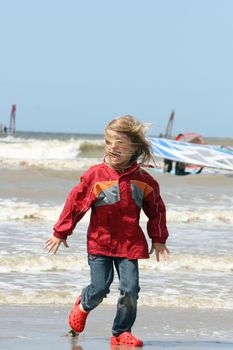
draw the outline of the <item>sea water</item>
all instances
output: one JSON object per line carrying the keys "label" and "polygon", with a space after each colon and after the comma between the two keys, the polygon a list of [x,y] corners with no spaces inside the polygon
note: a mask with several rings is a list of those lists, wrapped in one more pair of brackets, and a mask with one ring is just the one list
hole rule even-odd
{"label": "sea water", "polygon": [[[54,225],[58,219],[68,193],[79,181],[80,175],[92,165],[102,161],[104,152],[103,135],[52,134],[34,133],[19,133],[15,136],[0,137],[0,305],[63,305],[72,304],[79,293],[90,282],[86,248],[86,233],[89,220],[88,212],[77,226],[72,236],[68,238],[69,249],[61,246],[57,255],[48,254],[43,248],[44,243],[52,234]],[[198,175],[180,176],[165,174],[154,169],[148,171],[159,181],[162,197],[167,207],[167,223],[170,234],[167,245],[170,250],[170,256],[168,260],[163,259],[158,263],[153,255],[150,259],[140,261],[140,284],[141,288],[139,304],[164,308],[177,307],[181,308],[220,309],[233,310],[233,304],[233,173],[202,173]],[[105,304],[115,305],[119,294],[116,275],[109,296],[104,300]],[[222,140],[214,139],[212,143],[232,146],[233,139]],[[141,214],[141,225],[146,234],[146,216]],[[158,167],[163,165],[158,160]]]}

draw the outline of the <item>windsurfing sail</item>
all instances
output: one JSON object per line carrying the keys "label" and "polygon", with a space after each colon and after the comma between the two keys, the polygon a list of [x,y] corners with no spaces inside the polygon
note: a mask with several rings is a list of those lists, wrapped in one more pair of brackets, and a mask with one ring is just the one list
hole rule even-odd
{"label": "windsurfing sail", "polygon": [[192,132],[185,132],[187,133],[178,134],[175,139],[177,141],[181,141],[194,143],[199,144],[206,144],[206,142],[204,140],[202,135]]}
{"label": "windsurfing sail", "polygon": [[172,111],[168,121],[164,137],[167,138],[171,138],[173,124],[175,115],[175,111]]}
{"label": "windsurfing sail", "polygon": [[16,111],[16,106],[17,105],[13,104],[11,110],[10,119],[9,132],[11,133],[15,133],[15,127]]}
{"label": "windsurfing sail", "polygon": [[192,164],[197,165],[203,167],[203,166],[220,169],[229,170],[233,171],[233,151],[221,146],[215,146],[204,144],[197,144],[195,143],[171,140],[160,138],[150,137],[149,140],[151,144],[152,150],[155,157],[181,162],[188,164]]}

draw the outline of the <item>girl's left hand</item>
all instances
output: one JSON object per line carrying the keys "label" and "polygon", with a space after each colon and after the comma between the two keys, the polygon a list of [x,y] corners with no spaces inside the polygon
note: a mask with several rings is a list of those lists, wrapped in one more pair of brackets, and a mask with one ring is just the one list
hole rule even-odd
{"label": "girl's left hand", "polygon": [[151,248],[149,254],[151,254],[155,251],[157,261],[159,262],[159,256],[160,254],[164,255],[165,259],[167,258],[170,253],[168,249],[165,244],[161,243],[152,243]]}

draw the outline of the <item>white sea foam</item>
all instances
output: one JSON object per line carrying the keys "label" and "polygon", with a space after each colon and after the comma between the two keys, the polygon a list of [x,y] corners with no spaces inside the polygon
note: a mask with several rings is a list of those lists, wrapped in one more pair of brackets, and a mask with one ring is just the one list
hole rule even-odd
{"label": "white sea foam", "polygon": [[[34,254],[22,253],[17,256],[9,254],[4,254],[0,253],[0,273],[9,273],[14,272],[21,273],[60,272],[70,271],[75,272],[83,270],[89,271],[89,268],[87,264],[86,257],[79,254],[65,255],[57,255],[53,256],[47,255],[43,255],[39,256]],[[168,260],[164,261],[163,260],[158,263],[153,259],[140,260],[140,270],[145,271],[158,271],[170,273],[173,272],[225,272],[229,273],[233,272],[233,256],[207,256],[188,254],[184,255],[172,255]]]}
{"label": "white sea foam", "polygon": [[190,271],[195,272],[207,271],[218,272],[233,272],[233,256],[217,256],[219,257],[213,256],[200,255],[188,254],[183,254],[181,255],[172,255],[168,260],[164,261],[163,260],[158,264],[153,261],[153,259],[145,260],[140,260],[140,268],[143,270],[154,270],[167,272],[178,271],[186,272]]}
{"label": "white sea foam", "polygon": [[70,142],[59,140],[48,140],[18,139],[14,139],[14,141],[10,142],[10,148],[8,143],[1,143],[0,154],[1,159],[8,160],[8,159],[15,160],[31,160],[68,159],[73,159],[77,157],[80,152],[80,145],[81,141],[68,141]]}
{"label": "white sea foam", "polygon": [[1,212],[0,221],[19,220],[36,220],[51,221],[55,221],[59,216],[63,206],[48,206],[47,204],[41,205],[37,203],[32,203],[24,201],[19,201],[16,199],[0,199],[0,206]]}
{"label": "white sea foam", "polygon": [[94,150],[99,147],[103,150],[103,140],[91,140],[70,138],[65,140],[57,139],[34,139],[12,138],[7,139],[1,139],[0,156],[0,163],[3,166],[13,167],[24,166],[32,167],[32,166],[44,169],[64,170],[67,169],[82,170],[100,161],[101,156],[85,157],[85,153],[90,149]]}
{"label": "white sea foam", "polygon": [[[28,202],[24,201],[20,201],[16,199],[0,199],[0,208],[1,212],[0,221],[15,220],[29,220],[56,221],[60,214],[64,203],[60,205],[52,205],[48,203],[41,204]],[[189,210],[182,208],[178,208],[178,210],[170,209],[167,210],[167,219],[169,223],[198,223],[202,222],[220,224],[224,223],[228,225],[233,223],[233,208],[225,209],[227,208],[214,208],[210,207],[208,208],[200,207],[195,209],[191,208]],[[141,215],[141,221],[145,223],[148,219],[143,212]],[[82,220],[83,222],[87,222],[89,219],[89,214],[86,214]]]}
{"label": "white sea foam", "polygon": [[167,218],[169,222],[174,223],[190,223],[194,222],[198,223],[203,222],[214,224],[213,223],[217,224],[218,223],[232,224],[233,222],[233,208],[226,209],[216,208],[208,207],[210,208],[197,207],[199,208],[193,208],[188,210],[183,208],[180,208],[180,210],[168,210],[167,213]]}
{"label": "white sea foam", "polygon": [[[227,299],[223,296],[202,295],[186,295],[179,292],[177,295],[173,293],[169,294],[169,290],[162,295],[157,293],[154,289],[150,291],[141,291],[138,304],[151,307],[164,308],[186,308],[209,309],[213,310],[218,309],[233,310],[233,298],[229,295]],[[10,289],[8,293],[0,295],[0,305],[68,305],[73,304],[81,290],[84,285],[80,284],[71,290],[71,286],[65,284],[57,288],[55,287],[45,288],[38,290],[33,290],[29,288]],[[111,289],[111,293],[103,302],[104,305],[116,305],[119,294],[117,287]]]}
{"label": "white sea foam", "polygon": [[83,269],[88,270],[87,261],[86,257],[82,257],[75,255],[70,255],[65,257],[61,255],[44,255],[40,256],[33,254],[22,254],[17,256],[13,255],[0,255],[0,273],[35,273],[37,274],[43,272],[60,272],[71,271],[75,272],[83,270]]}

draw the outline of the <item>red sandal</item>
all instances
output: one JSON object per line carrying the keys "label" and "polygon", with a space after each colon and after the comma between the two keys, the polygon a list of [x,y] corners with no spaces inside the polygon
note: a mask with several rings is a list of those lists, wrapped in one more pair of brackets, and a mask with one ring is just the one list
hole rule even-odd
{"label": "red sandal", "polygon": [[69,316],[69,324],[72,329],[75,333],[80,333],[84,330],[87,317],[89,313],[89,312],[82,311],[80,308],[81,296],[79,296]]}
{"label": "red sandal", "polygon": [[117,336],[112,336],[111,339],[111,345],[128,345],[137,347],[141,347],[143,346],[143,342],[139,339],[134,336],[129,332],[124,332]]}

